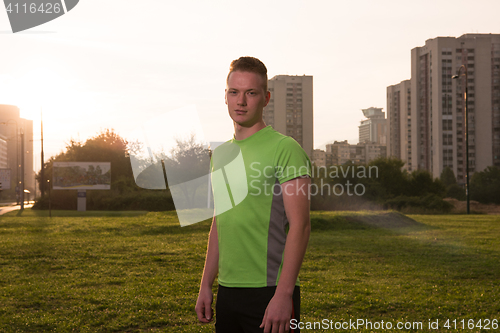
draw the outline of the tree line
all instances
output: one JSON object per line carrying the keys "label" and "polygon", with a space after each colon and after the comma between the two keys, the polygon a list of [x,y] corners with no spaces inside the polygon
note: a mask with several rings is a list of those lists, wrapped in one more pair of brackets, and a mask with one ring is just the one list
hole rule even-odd
{"label": "tree line", "polygon": [[[170,189],[175,187],[189,204],[194,204],[197,199],[197,193],[206,193],[209,185],[199,179],[209,171],[210,160],[208,148],[197,142],[194,136],[186,140],[177,140],[177,146],[168,153],[156,152],[152,158],[138,158],[136,153],[144,148],[140,142],[129,142],[120,136],[112,129],[106,129],[82,143],[71,138],[64,151],[44,162],[43,180],[41,171],[35,176],[39,183],[49,184],[53,182],[52,175],[53,162],[77,161],[82,162],[111,162],[111,190],[90,190],[87,194],[87,210],[123,210],[130,209],[153,210],[171,210],[175,209]],[[453,206],[443,199],[448,197],[465,200],[465,189],[458,184],[452,170],[446,167],[439,178],[433,178],[429,172],[421,170],[410,172],[403,169],[404,162],[395,158],[378,158],[365,165],[348,164],[328,167],[312,167],[311,210],[322,210],[395,209],[408,212],[449,212]],[[470,182],[471,198],[480,202],[500,204],[500,168],[488,167],[483,171],[474,173]],[[53,209],[76,209],[77,190],[57,190],[50,193]],[[45,195],[37,199],[34,208],[43,209],[48,207],[48,190],[45,190]],[[167,179],[167,174],[176,176]],[[136,170],[135,179],[132,164]]]}

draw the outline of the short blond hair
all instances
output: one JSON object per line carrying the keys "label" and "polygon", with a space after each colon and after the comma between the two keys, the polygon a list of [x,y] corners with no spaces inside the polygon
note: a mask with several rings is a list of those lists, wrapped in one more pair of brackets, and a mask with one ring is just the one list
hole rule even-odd
{"label": "short blond hair", "polygon": [[249,72],[259,74],[263,78],[264,84],[264,91],[267,92],[268,88],[268,84],[267,69],[263,62],[256,58],[248,56],[244,56],[232,61],[230,65],[230,69],[226,81],[228,84],[229,77],[232,72],[238,71],[245,72]]}

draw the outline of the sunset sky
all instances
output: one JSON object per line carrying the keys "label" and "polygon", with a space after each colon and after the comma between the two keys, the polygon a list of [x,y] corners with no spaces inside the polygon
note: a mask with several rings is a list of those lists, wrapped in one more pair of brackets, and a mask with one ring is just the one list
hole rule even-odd
{"label": "sunset sky", "polygon": [[280,74],[314,75],[314,145],[317,149],[329,141],[346,139],[353,143],[357,141],[359,120],[363,119],[361,109],[372,106],[386,108],[386,87],[410,78],[410,52],[412,48],[424,45],[426,40],[440,36],[459,36],[466,33],[500,33],[500,0],[462,1],[458,0],[408,1],[383,0],[337,1],[179,1],[81,0],[75,8],[60,18],[21,33],[12,34],[6,11],[0,8],[0,104],[15,104],[21,109],[21,117],[34,120],[36,170],[40,163],[40,109],[43,109],[45,153],[46,158],[60,152],[71,138],[84,140],[106,128],[114,128],[122,137],[129,138],[144,124],[171,120],[177,125],[175,116],[168,118],[165,114],[184,107],[196,107],[207,141],[225,141],[231,138],[233,129],[224,101],[225,80],[230,61],[243,55],[257,56],[266,64],[270,77]]}

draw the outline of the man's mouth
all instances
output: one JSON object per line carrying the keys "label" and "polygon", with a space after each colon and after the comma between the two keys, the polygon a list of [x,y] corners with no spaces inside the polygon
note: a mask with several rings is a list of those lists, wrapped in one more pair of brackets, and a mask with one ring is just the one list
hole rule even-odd
{"label": "man's mouth", "polygon": [[242,110],[236,110],[234,111],[238,114],[244,114],[248,111]]}

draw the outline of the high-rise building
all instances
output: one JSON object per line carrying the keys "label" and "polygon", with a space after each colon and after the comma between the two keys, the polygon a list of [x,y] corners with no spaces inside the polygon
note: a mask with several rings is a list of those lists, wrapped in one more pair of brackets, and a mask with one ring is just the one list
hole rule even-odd
{"label": "high-rise building", "polygon": [[302,147],[311,159],[313,154],[313,77],[305,75],[301,76],[281,75],[276,75],[268,81],[268,88],[271,94],[270,101],[264,110],[264,120],[267,125],[271,125],[274,129],[281,133],[294,138]]}
{"label": "high-rise building", "polygon": [[386,137],[387,125],[384,113],[381,108],[371,107],[367,109],[362,109],[363,114],[367,119],[361,121],[359,128],[359,143],[370,142],[386,145]]}
{"label": "high-rise building", "polygon": [[0,169],[7,169],[8,167],[8,157],[7,153],[8,149],[7,141],[5,136],[0,134]]}
{"label": "high-rise building", "polygon": [[[464,99],[465,83],[468,88],[468,101],[469,169],[470,173],[482,170],[491,165],[500,166],[500,34],[466,34],[459,37],[439,37],[427,40],[424,46],[411,49],[411,99],[410,103],[411,123],[408,130],[410,138],[408,151],[412,169],[422,169],[430,171],[437,178],[445,167],[451,167],[460,183],[465,181],[466,159],[464,112]],[[466,66],[468,76],[466,83],[463,75],[455,81],[451,79],[462,66]],[[390,154],[397,154],[398,138],[394,136],[395,141],[390,143]],[[404,108],[397,112],[394,108],[394,114],[404,117]],[[394,94],[388,94],[389,98],[394,99]],[[405,132],[399,127],[399,135]],[[388,105],[394,101],[388,101]]]}
{"label": "high-rise building", "polygon": [[412,120],[411,111],[411,87],[410,80],[405,80],[398,84],[387,87],[387,152],[389,156],[397,157],[405,162],[405,169],[412,172],[412,159],[411,155],[412,149],[412,137],[411,124]]}
{"label": "high-rise building", "polygon": [[7,157],[7,168],[11,169],[11,189],[13,190],[20,184],[21,178],[21,169],[20,167],[22,158],[20,154],[23,153],[21,149],[21,133],[23,134],[24,140],[24,187],[33,193],[35,184],[33,165],[33,121],[31,120],[20,118],[20,111],[18,107],[11,105],[0,105],[0,136],[6,140],[7,145],[6,149]]}

